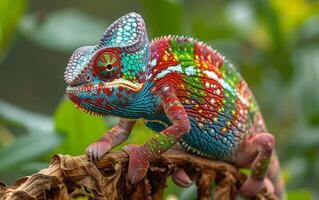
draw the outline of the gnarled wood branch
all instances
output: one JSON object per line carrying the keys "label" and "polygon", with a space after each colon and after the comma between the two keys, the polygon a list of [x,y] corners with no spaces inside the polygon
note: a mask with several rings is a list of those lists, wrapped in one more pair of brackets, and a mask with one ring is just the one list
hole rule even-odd
{"label": "gnarled wood branch", "polygon": [[[28,200],[39,199],[69,200],[81,196],[85,196],[89,199],[107,200],[124,199],[129,199],[158,200],[162,199],[166,184],[166,180],[176,168],[182,168],[195,180],[197,187],[197,199],[206,200],[213,198],[222,200],[235,199],[238,189],[246,178],[238,169],[231,165],[224,162],[211,160],[199,157],[174,149],[166,152],[158,159],[151,163],[146,177],[139,183],[135,185],[131,185],[126,175],[127,171],[128,155],[122,151],[108,153],[95,165],[88,161],[86,156],[78,156],[74,157],[66,155],[55,155],[52,160],[50,166],[30,176],[22,178],[17,181],[11,186],[6,186],[0,183],[0,199],[24,199]],[[265,200],[276,199],[275,195],[263,190],[253,199]],[[211,189],[215,182],[215,188]]]}

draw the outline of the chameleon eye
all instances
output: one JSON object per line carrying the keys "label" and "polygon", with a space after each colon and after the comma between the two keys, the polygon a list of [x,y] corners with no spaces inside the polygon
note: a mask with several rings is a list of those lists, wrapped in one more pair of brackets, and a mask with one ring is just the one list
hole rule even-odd
{"label": "chameleon eye", "polygon": [[108,71],[111,71],[113,67],[111,64],[108,64],[106,67],[107,72]]}
{"label": "chameleon eye", "polygon": [[87,82],[90,82],[92,77],[90,76],[92,75],[87,75],[85,79],[86,79]]}
{"label": "chameleon eye", "polygon": [[119,66],[119,59],[116,53],[111,50],[107,49],[98,53],[95,58],[93,65],[94,72],[102,79],[107,79],[112,77],[118,72]]}

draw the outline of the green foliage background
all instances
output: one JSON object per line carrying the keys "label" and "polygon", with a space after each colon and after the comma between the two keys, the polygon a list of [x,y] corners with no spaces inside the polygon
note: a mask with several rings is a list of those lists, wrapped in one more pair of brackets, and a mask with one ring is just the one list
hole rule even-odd
{"label": "green foliage background", "polygon": [[[69,58],[75,48],[96,43],[106,27],[117,18],[132,11],[142,14],[146,22],[150,38],[171,34],[180,34],[194,37],[206,42],[223,54],[238,67],[252,89],[258,101],[270,131],[276,135],[278,149],[287,183],[288,199],[319,199],[319,41],[319,0],[239,0],[235,1],[207,0],[116,0],[105,1],[93,0],[89,1],[83,0],[56,1],[42,0],[0,0],[0,180],[9,184],[21,176],[28,175],[48,166],[50,159],[55,152],[74,155],[82,154],[87,145],[95,141],[106,130],[116,124],[116,119],[104,119],[90,116],[75,109],[70,101],[64,97],[65,84],[63,80],[63,73]],[[181,189],[169,182],[167,198],[191,199],[195,194],[195,188]],[[139,121],[127,143],[143,143],[152,133]]]}

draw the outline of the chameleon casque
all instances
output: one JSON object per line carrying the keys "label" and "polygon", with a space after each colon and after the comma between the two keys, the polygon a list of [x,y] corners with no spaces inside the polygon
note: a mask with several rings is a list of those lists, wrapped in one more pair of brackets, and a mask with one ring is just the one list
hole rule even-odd
{"label": "chameleon casque", "polygon": [[[97,45],[82,47],[76,50],[70,59],[65,72],[65,80],[68,85],[66,92],[69,98],[75,103],[77,107],[89,113],[104,116],[115,116],[120,118],[120,122],[95,143],[90,145],[87,149],[87,153],[92,161],[97,161],[115,146],[123,142],[128,137],[136,119],[144,119],[145,125],[158,133],[142,145],[131,144],[123,148],[130,155],[128,176],[132,183],[138,182],[145,176],[150,161],[154,160],[164,152],[178,143],[187,151],[208,158],[229,162],[240,168],[251,168],[251,174],[241,188],[240,193],[244,196],[253,196],[265,185],[279,197],[283,196],[283,182],[279,172],[280,168],[277,156],[274,150],[275,141],[273,135],[268,133],[260,111],[250,89],[235,67],[215,50],[203,43],[189,37],[179,36],[168,36],[157,38],[149,42],[143,17],[135,13],[130,13],[117,20],[107,28]],[[191,181],[185,172],[180,169],[173,176],[177,184],[184,186],[190,185]]]}

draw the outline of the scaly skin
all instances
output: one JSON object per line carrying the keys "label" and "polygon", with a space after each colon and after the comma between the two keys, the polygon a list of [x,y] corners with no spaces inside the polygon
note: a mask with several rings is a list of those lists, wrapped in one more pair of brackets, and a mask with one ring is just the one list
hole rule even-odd
{"label": "scaly skin", "polygon": [[[133,184],[139,181],[145,176],[150,161],[155,159],[178,142],[187,151],[205,157],[229,162],[239,167],[247,167],[251,169],[252,173],[240,190],[242,196],[253,196],[265,185],[270,190],[274,190],[279,197],[283,197],[283,182],[279,176],[280,166],[274,150],[274,138],[267,130],[258,106],[252,94],[245,81],[234,67],[223,57],[219,53],[203,43],[188,37],[176,36],[169,36],[155,39],[149,43],[144,22],[141,16],[135,13],[129,13],[116,21],[107,29],[96,46],[81,47],[75,51],[70,60],[65,73],[65,80],[69,85],[66,90],[69,97],[76,105],[80,109],[93,114],[105,116],[115,116],[121,118],[120,122],[99,140],[87,148],[87,153],[92,161],[97,161],[108,151],[125,140],[130,133],[136,119],[143,118],[145,125],[158,133],[142,145],[129,145],[123,148],[130,156],[128,175]],[[179,170],[172,176],[177,184],[186,186],[192,182],[183,170]]]}

